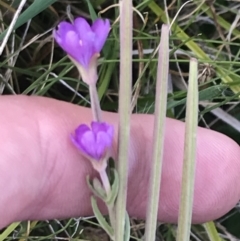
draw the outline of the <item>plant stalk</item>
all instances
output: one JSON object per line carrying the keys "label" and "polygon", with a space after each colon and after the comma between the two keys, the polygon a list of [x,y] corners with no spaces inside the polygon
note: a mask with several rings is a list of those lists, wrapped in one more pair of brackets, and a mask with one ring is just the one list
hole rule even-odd
{"label": "plant stalk", "polygon": [[182,176],[182,180],[181,195],[179,215],[178,222],[177,241],[184,241],[189,240],[190,236],[191,222],[192,218],[193,198],[194,192],[195,170],[196,148],[197,131],[198,121],[198,83],[197,79],[198,75],[198,63],[196,59],[192,58],[190,61],[190,68],[187,99],[186,115],[185,134],[184,155]]}
{"label": "plant stalk", "polygon": [[101,110],[100,103],[98,96],[98,94],[97,89],[95,84],[91,84],[90,86],[89,84],[89,89],[91,104],[91,108],[93,116],[93,120],[96,121],[101,122],[102,120]]}
{"label": "plant stalk", "polygon": [[[109,197],[110,194],[111,196],[111,187],[108,176],[107,175],[106,170],[102,170],[104,171],[99,172],[102,182],[103,185],[106,192],[107,197]],[[111,203],[111,205],[106,204],[108,209],[108,211],[110,222],[112,227],[115,228],[115,218],[114,207]]]}
{"label": "plant stalk", "polygon": [[158,211],[161,177],[163,157],[164,145],[165,122],[166,118],[167,102],[167,97],[169,62],[169,25],[162,25],[161,36],[158,58],[157,81],[156,88],[155,107],[154,130],[153,137],[152,164],[150,178],[148,199],[146,227],[145,238],[146,241],[155,241],[156,228]]}
{"label": "plant stalk", "polygon": [[119,190],[116,202],[116,212],[115,241],[127,241],[124,238],[125,218],[126,212],[127,187],[128,171],[128,158],[130,138],[130,127],[131,105],[132,81],[132,31],[133,23],[132,4],[132,0],[119,0],[120,24],[120,79],[119,102],[119,119],[118,150],[118,154],[117,169],[119,176]]}

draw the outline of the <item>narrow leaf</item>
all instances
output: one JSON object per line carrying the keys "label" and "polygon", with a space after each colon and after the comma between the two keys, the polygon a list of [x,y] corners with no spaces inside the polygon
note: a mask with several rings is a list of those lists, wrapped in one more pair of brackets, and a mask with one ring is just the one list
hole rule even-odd
{"label": "narrow leaf", "polygon": [[93,7],[91,2],[88,0],[86,0],[88,7],[89,11],[92,21],[93,21],[97,19],[97,15]]}
{"label": "narrow leaf", "polygon": [[[104,200],[106,199],[106,193],[103,189],[99,184],[100,184],[100,182],[98,179],[94,179],[96,180],[92,182],[93,181],[91,181],[89,176],[87,176],[87,182],[88,186],[93,193],[95,195],[101,199]],[[99,183],[97,183],[98,181]]]}
{"label": "narrow leaf", "polygon": [[212,222],[210,222],[203,224],[204,227],[208,235],[210,241],[223,241],[223,240],[219,235],[217,230],[216,229],[214,222],[210,221]]}
{"label": "narrow leaf", "polygon": [[117,172],[114,168],[113,170],[114,176],[114,181],[112,185],[111,194],[105,201],[108,205],[113,205],[117,196],[119,188],[119,177]]}
{"label": "narrow leaf", "polygon": [[92,196],[91,198],[91,202],[94,214],[102,228],[104,229],[111,239],[113,239],[114,232],[112,227],[109,226],[109,225],[101,213],[97,205],[96,199]]}
{"label": "narrow leaf", "polygon": [[[19,17],[15,25],[14,30],[26,23],[27,21],[31,19],[44,10],[57,1],[58,0],[35,0]],[[1,33],[0,36],[0,41],[3,39],[7,31],[7,29]]]}
{"label": "narrow leaf", "polygon": [[2,241],[6,240],[13,231],[19,226],[20,222],[17,222],[13,223],[6,228],[0,235],[0,241]]}

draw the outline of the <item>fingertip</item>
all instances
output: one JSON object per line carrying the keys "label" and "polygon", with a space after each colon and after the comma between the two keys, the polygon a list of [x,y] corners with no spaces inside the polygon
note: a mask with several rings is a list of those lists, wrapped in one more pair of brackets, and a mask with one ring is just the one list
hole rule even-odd
{"label": "fingertip", "polygon": [[193,222],[204,222],[207,216],[207,221],[216,219],[222,216],[232,209],[236,205],[240,198],[240,182],[238,181],[240,177],[240,150],[239,145],[227,136],[217,132],[201,128],[201,132],[202,137],[199,141],[198,161],[196,168],[196,183],[194,207],[195,207],[193,215]]}
{"label": "fingertip", "polygon": [[[193,223],[201,223],[216,219],[222,216],[232,209],[240,199],[240,182],[238,181],[240,177],[240,149],[238,144],[228,137],[220,133],[214,131],[199,127],[197,135],[197,153],[195,175],[194,198],[192,219]],[[179,205],[181,192],[182,173],[184,149],[184,137],[185,127],[184,123],[169,119],[168,124],[166,138],[167,145],[165,149],[163,168],[162,187],[160,198],[160,218],[164,221],[176,223],[178,218]]]}

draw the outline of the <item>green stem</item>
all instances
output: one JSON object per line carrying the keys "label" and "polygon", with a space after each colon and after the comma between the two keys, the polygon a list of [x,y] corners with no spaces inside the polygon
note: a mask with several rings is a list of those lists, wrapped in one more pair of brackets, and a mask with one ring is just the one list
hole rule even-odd
{"label": "green stem", "polygon": [[161,36],[161,40],[159,50],[158,60],[157,81],[156,91],[155,106],[154,130],[153,137],[153,147],[152,164],[150,178],[148,199],[147,216],[146,226],[145,241],[154,241],[155,239],[156,228],[159,200],[161,178],[164,144],[164,140],[165,126],[167,103],[168,74],[169,66],[169,25],[162,25]]}
{"label": "green stem", "polygon": [[132,79],[132,28],[133,24],[132,7],[132,0],[119,0],[120,16],[120,80],[119,103],[119,118],[118,153],[117,170],[119,174],[119,190],[116,202],[116,220],[115,233],[116,241],[124,241],[124,236],[125,219],[126,211],[127,188],[128,170],[128,158],[130,138],[130,127],[131,105]]}
{"label": "green stem", "polygon": [[[102,170],[104,171],[99,172],[102,182],[103,185],[106,192],[108,198],[111,194],[111,187],[108,176],[107,175],[106,170]],[[110,205],[106,204],[108,209],[109,219],[110,219],[111,227],[115,228],[115,218],[114,207],[111,203]]]}
{"label": "green stem", "polygon": [[195,170],[196,148],[197,129],[198,123],[198,83],[197,79],[198,75],[198,64],[197,60],[192,58],[190,61],[190,68],[188,89],[187,100],[186,114],[185,135],[184,152],[184,156],[182,176],[181,195],[179,215],[178,222],[177,241],[184,241],[189,240],[190,236],[190,232],[192,216],[193,200],[194,190]]}
{"label": "green stem", "polygon": [[100,101],[99,101],[97,89],[95,84],[91,84],[93,85],[89,85],[89,90],[91,103],[91,107],[93,116],[93,120],[96,121],[97,121],[101,122],[102,120],[101,112]]}

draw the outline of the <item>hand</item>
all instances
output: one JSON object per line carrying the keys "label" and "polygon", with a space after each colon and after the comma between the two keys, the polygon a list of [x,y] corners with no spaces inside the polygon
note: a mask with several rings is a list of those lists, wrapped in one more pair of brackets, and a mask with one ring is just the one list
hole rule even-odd
{"label": "hand", "polygon": [[[32,219],[43,219],[62,218],[92,215],[90,200],[91,193],[86,184],[86,175],[96,175],[88,161],[84,159],[71,142],[69,136],[80,123],[91,123],[91,113],[90,109],[51,99],[39,97],[13,96],[0,96],[0,188],[1,192],[0,199],[0,229],[13,221]],[[233,208],[240,198],[240,148],[234,141],[219,133],[205,129],[199,127],[198,134],[196,175],[193,216],[193,223],[199,223],[218,218]],[[131,124],[131,142],[129,164],[128,200],[127,205],[130,216],[145,218],[150,170],[153,127],[153,115],[133,114]],[[167,118],[163,170],[160,199],[160,205],[158,216],[160,221],[169,222],[177,222],[182,167],[184,139],[184,123]],[[115,125],[116,134],[117,132],[118,114],[104,112],[103,119]]]}

